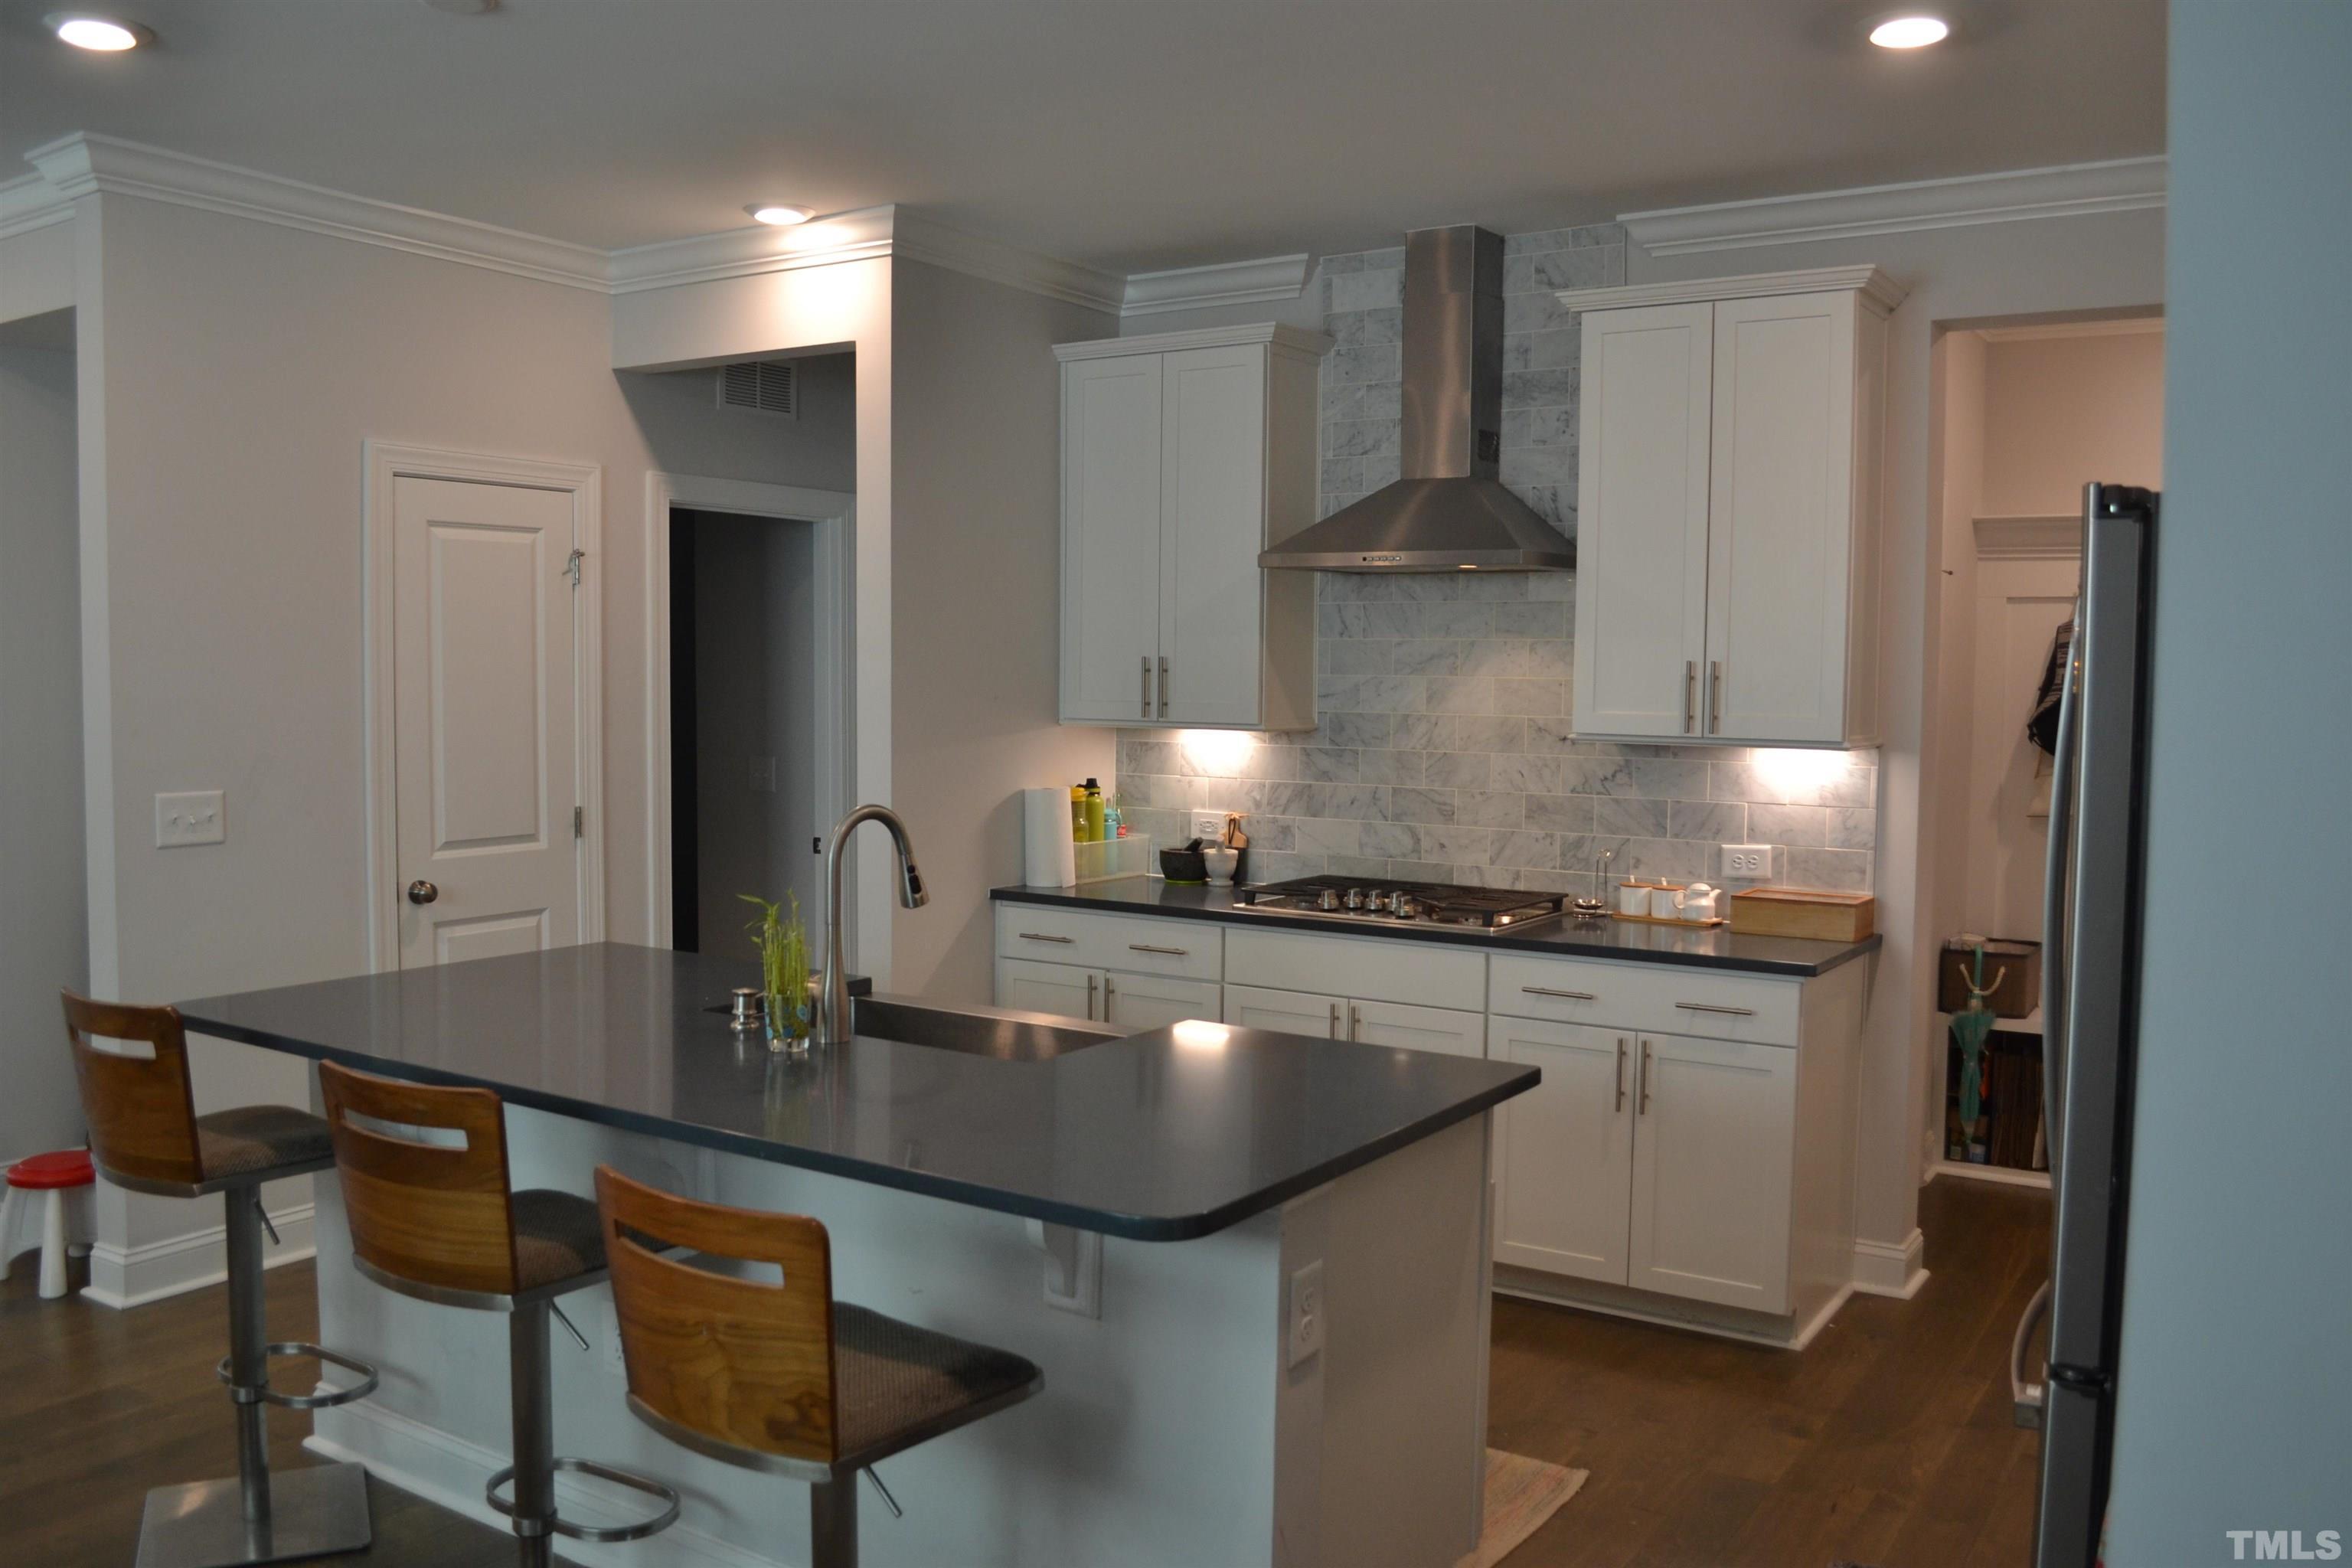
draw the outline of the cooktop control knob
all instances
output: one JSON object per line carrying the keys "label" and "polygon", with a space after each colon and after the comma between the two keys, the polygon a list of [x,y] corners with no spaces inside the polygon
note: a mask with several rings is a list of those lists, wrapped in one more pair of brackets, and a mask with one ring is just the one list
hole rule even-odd
{"label": "cooktop control knob", "polygon": [[1419,912],[1416,901],[1410,894],[1400,892],[1394,896],[1391,911],[1394,917],[1401,920],[1411,920],[1416,918]]}
{"label": "cooktop control knob", "polygon": [[1326,889],[1319,893],[1317,901],[1317,908],[1325,910],[1338,910],[1340,907],[1340,897],[1337,889]]}
{"label": "cooktop control knob", "polygon": [[1346,907],[1351,910],[1363,909],[1365,901],[1365,894],[1363,889],[1352,887],[1347,890],[1345,897]]}

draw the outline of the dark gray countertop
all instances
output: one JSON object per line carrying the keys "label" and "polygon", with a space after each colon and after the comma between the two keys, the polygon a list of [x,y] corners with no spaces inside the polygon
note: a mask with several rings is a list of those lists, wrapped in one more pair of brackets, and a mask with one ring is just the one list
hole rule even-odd
{"label": "dark gray countertop", "polygon": [[1378,923],[1349,919],[1320,920],[1304,915],[1239,912],[1234,909],[1233,889],[1167,883],[1155,878],[1135,877],[1075,887],[1010,886],[992,890],[996,900],[1214,921],[1244,926],[1437,942],[1547,955],[1654,963],[1809,978],[1878,949],[1883,940],[1877,933],[1854,943],[1732,933],[1727,928],[1685,929],[1613,920],[1584,921],[1567,918],[1503,931],[1421,923]]}
{"label": "dark gray countertop", "polygon": [[1526,1090],[1539,1076],[1528,1067],[1217,1026],[1181,1039],[1170,1028],[1030,1063],[866,1037],[797,1058],[772,1055],[760,1040],[739,1041],[718,1007],[736,985],[757,983],[755,964],[619,943],[597,943],[182,1003],[191,1030],[422,1081],[487,1086],[518,1105],[1039,1219],[1141,1240],[1182,1240],[1220,1230]]}

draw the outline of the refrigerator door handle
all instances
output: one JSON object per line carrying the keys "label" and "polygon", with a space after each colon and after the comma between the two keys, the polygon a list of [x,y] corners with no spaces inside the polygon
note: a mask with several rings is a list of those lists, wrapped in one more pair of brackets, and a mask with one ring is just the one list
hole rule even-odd
{"label": "refrigerator door handle", "polygon": [[2080,662],[2083,657],[2083,618],[2078,605],[2061,686],[2059,721],[2053,755],[2044,889],[2042,1002],[2046,1110],[2043,1120],[2053,1181],[2056,1180],[2061,1154],[2069,1041],[2066,990],[2070,876],[2076,802],[2074,795],[2080,716],[2078,695]]}
{"label": "refrigerator door handle", "polygon": [[2051,1283],[2045,1280],[2031,1300],[2015,1330],[2011,1349],[2010,1362],[2014,1426],[2036,1430],[2042,1426],[2045,1395],[2045,1384],[2027,1378],[2027,1363],[2033,1330],[2047,1310],[2052,1294]]}

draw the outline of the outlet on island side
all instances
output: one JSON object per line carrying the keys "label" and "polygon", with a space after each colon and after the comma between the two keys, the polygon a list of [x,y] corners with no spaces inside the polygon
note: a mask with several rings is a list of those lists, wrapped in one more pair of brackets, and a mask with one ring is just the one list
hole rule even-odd
{"label": "outlet on island side", "polygon": [[1722,845],[1722,874],[1726,879],[1763,879],[1771,875],[1772,846],[1766,844],[1726,844]]}
{"label": "outlet on island side", "polygon": [[1207,810],[1192,812],[1190,826],[1191,835],[1213,843],[1222,837],[1226,814],[1221,811]]}

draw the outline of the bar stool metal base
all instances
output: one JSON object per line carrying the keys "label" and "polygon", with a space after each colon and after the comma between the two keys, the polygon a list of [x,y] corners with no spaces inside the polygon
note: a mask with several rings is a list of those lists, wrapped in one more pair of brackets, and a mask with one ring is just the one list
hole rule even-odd
{"label": "bar stool metal base", "polygon": [[270,1473],[267,1479],[268,1504],[265,1519],[247,1519],[242,1479],[236,1476],[154,1489],[147,1494],[135,1568],[239,1568],[359,1550],[371,1545],[372,1533],[363,1468],[355,1463],[339,1463]]}

